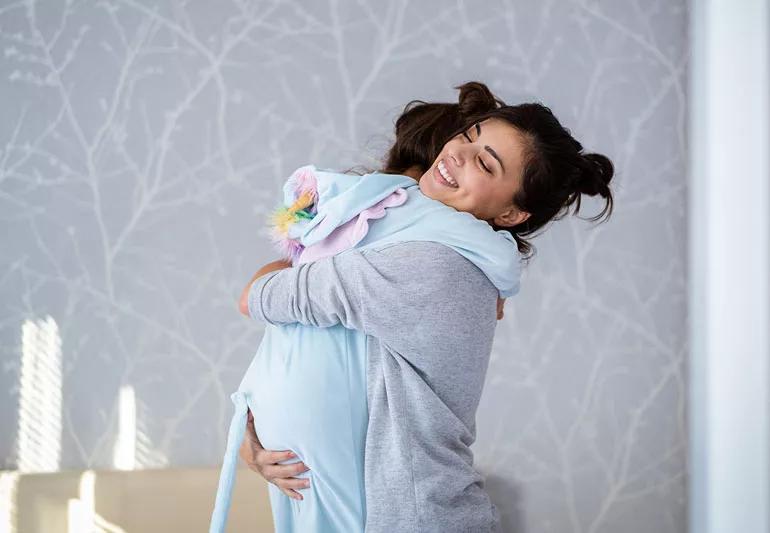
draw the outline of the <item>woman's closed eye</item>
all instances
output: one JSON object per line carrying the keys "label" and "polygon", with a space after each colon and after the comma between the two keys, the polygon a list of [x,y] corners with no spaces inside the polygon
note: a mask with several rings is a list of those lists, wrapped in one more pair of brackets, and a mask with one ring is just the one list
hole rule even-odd
{"label": "woman's closed eye", "polygon": [[[491,174],[492,172],[486,165],[480,157],[479,156],[479,161],[481,166],[482,166],[485,171]],[[472,142],[472,140],[468,134],[466,130],[461,134],[469,141],[467,142]]]}

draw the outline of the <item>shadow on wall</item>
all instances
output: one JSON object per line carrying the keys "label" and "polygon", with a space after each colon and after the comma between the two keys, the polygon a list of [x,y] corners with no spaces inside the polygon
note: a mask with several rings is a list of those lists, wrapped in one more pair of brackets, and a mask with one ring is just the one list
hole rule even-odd
{"label": "shadow on wall", "polygon": [[522,498],[523,490],[520,484],[511,479],[492,474],[486,475],[485,488],[488,492],[493,502],[497,507],[500,514],[500,519],[501,531],[505,533],[526,533],[523,511]]}

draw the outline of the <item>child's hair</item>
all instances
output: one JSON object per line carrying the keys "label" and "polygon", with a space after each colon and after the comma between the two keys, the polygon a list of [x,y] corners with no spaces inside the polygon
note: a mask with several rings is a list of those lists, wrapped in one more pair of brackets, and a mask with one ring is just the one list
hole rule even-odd
{"label": "child's hair", "polygon": [[613,197],[609,185],[614,173],[613,163],[606,156],[598,153],[583,153],[583,147],[557,119],[549,108],[538,102],[509,106],[493,94],[484,83],[469,82],[456,87],[460,91],[458,103],[429,103],[417,100],[409,102],[395,124],[395,141],[384,161],[383,173],[403,173],[413,166],[424,172],[430,168],[448,140],[464,131],[475,122],[491,118],[505,121],[520,132],[525,143],[525,160],[521,187],[512,200],[516,207],[530,214],[527,220],[513,227],[493,227],[511,232],[524,259],[529,260],[534,254],[534,247],[522,237],[531,235],[552,220],[557,220],[568,214],[570,205],[575,204],[574,215],[579,212],[582,193],[593,197],[598,195],[606,200],[603,211],[588,220],[608,219],[613,209]]}
{"label": "child's hair", "polygon": [[469,82],[454,88],[460,91],[458,103],[430,103],[419,100],[409,102],[395,124],[395,140],[385,159],[383,173],[402,173],[412,167],[419,167],[423,173],[430,168],[446,142],[453,136],[458,129],[462,131],[470,118],[504,103],[492,94],[485,84],[478,82]]}

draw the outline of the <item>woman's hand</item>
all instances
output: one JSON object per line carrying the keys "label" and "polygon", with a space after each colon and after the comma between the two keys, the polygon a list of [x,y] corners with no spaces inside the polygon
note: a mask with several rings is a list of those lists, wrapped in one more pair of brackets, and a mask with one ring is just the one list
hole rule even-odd
{"label": "woman's hand", "polygon": [[249,316],[248,305],[248,296],[251,286],[257,278],[265,275],[270,272],[292,267],[292,263],[287,260],[278,260],[267,264],[258,270],[243,290],[239,300],[239,311],[246,316]]}
{"label": "woman's hand", "polygon": [[504,314],[504,309],[505,299],[503,298],[498,297],[497,304],[497,319],[500,320],[503,318]]}
{"label": "woman's hand", "polygon": [[301,489],[309,487],[309,481],[305,479],[292,477],[309,469],[301,462],[286,464],[276,464],[279,462],[296,456],[290,451],[268,451],[263,448],[255,432],[253,416],[249,409],[245,436],[239,451],[239,455],[250,469],[258,473],[269,482],[277,486],[283,493],[292,498],[302,500],[302,495],[294,489]]}

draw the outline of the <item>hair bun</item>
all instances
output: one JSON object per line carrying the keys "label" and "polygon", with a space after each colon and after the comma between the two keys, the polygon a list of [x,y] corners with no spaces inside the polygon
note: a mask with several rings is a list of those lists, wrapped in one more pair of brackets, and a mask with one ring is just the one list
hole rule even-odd
{"label": "hair bun", "polygon": [[605,198],[610,194],[609,187],[610,181],[614,174],[614,167],[610,159],[601,154],[591,153],[581,155],[582,162],[580,176],[580,192],[591,196],[600,195]]}
{"label": "hair bun", "polygon": [[458,99],[460,116],[467,117],[484,113],[506,104],[494,95],[486,85],[480,82],[470,81],[454,88],[459,89],[460,93]]}

